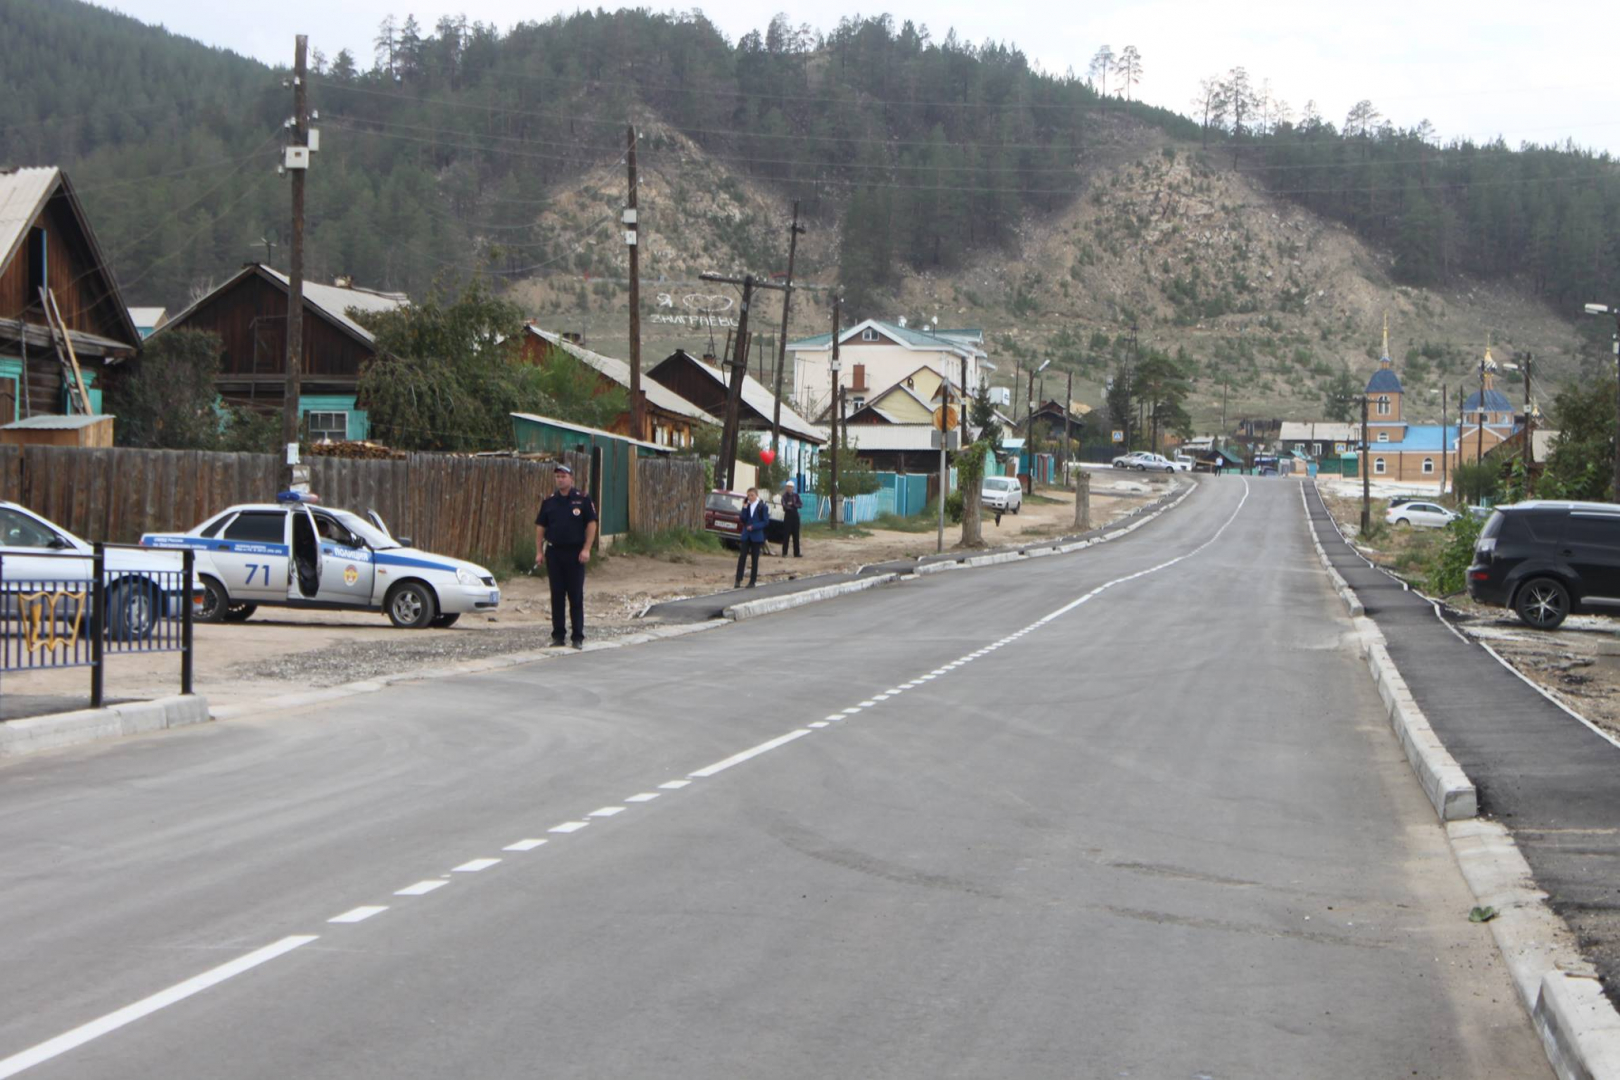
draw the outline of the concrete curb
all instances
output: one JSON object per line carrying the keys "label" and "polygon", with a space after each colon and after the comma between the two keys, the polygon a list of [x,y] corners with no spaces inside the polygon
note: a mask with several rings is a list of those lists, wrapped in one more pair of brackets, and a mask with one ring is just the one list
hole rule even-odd
{"label": "concrete curb", "polygon": [[1476,787],[1436,735],[1388,653],[1386,640],[1374,621],[1366,617],[1364,606],[1346,581],[1332,565],[1312,525],[1303,485],[1301,486],[1302,508],[1316,553],[1346,608],[1356,631],[1357,652],[1366,660],[1370,673],[1386,710],[1387,718],[1432,806],[1443,823],[1474,818],[1478,813],[1478,796]]}
{"label": "concrete curb", "polygon": [[91,709],[26,718],[0,723],[0,757],[13,757],[105,739],[191,725],[208,721],[210,714],[206,698],[195,695],[178,695],[149,701],[118,704],[99,709]]}
{"label": "concrete curb", "polygon": [[1478,904],[1497,911],[1488,925],[1555,1074],[1563,1080],[1601,1080],[1620,1077],[1620,1014],[1606,997],[1592,965],[1581,956],[1576,939],[1562,919],[1552,911],[1508,829],[1498,823],[1478,818],[1477,791],[1432,731],[1387,652],[1385,640],[1341,575],[1330,564],[1312,526],[1312,541],[1357,626],[1357,639],[1408,759],[1445,826],[1452,853]]}
{"label": "concrete curb", "polygon": [[862,591],[914,577],[914,574],[887,573],[783,595],[738,603],[722,609],[722,617],[732,621],[741,621]]}

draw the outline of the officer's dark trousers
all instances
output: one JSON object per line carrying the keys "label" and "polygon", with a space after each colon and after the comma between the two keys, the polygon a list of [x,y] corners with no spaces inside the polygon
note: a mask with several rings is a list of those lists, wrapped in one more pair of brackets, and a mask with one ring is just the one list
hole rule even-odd
{"label": "officer's dark trousers", "polygon": [[749,583],[750,587],[756,583],[761,550],[765,545],[761,542],[744,540],[740,542],[740,549],[736,572],[736,583],[741,584],[745,566],[751,556],[752,562]]}
{"label": "officer's dark trousers", "polygon": [[800,513],[796,510],[787,510],[784,515],[783,557],[787,557],[790,543],[795,557],[800,557]]}
{"label": "officer's dark trousers", "polygon": [[565,636],[565,603],[574,641],[583,640],[584,634],[583,591],[587,567],[578,560],[583,546],[567,546],[547,545],[546,560],[551,598],[552,636],[559,639]]}

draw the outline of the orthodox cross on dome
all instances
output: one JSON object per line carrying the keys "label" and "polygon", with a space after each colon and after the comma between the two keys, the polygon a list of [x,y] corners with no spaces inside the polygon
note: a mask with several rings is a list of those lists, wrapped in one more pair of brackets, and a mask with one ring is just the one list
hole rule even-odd
{"label": "orthodox cross on dome", "polygon": [[1381,368],[1392,368],[1392,362],[1389,352],[1389,344],[1388,317],[1386,312],[1383,317],[1383,340],[1380,364]]}

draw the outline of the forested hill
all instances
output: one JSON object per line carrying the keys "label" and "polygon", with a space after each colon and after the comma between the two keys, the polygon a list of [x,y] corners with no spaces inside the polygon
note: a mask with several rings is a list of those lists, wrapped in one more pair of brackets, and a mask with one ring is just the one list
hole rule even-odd
{"label": "forested hill", "polygon": [[[1184,146],[1204,141],[1210,162],[1237,167],[1276,193],[1344,223],[1395,256],[1394,276],[1413,284],[1444,284],[1461,276],[1511,278],[1559,302],[1620,294],[1620,189],[1614,162],[1573,149],[1438,144],[1426,129],[1397,130],[1367,105],[1340,126],[1256,99],[1241,68],[1211,82],[1206,127],[1167,111],[1099,94],[1087,80],[1037,71],[1011,43],[968,43],[886,18],[845,19],[824,33],[777,20],[732,44],[701,16],[596,11],[500,29],[450,18],[426,28],[407,17],[383,23],[372,55],[327,54],[314,26],[312,100],[323,136],[309,191],[310,272],[420,293],[439,275],[489,270],[506,277],[612,272],[579,243],[588,222],[559,221],[546,213],[570,182],[621,160],[627,117],[649,129],[639,153],[646,168],[678,170],[698,152],[728,174],[758,182],[822,226],[841,225],[837,274],[856,298],[882,297],[910,270],[948,273],[979,253],[1016,246],[1019,223],[1064,209],[1135,129]],[[0,0],[8,45],[0,53],[0,164],[60,163],[70,168],[132,302],[182,303],[194,289],[273,249],[284,263],[285,183],[273,169],[291,102],[281,72],[74,0]],[[773,259],[780,240],[732,236],[731,249]]]}

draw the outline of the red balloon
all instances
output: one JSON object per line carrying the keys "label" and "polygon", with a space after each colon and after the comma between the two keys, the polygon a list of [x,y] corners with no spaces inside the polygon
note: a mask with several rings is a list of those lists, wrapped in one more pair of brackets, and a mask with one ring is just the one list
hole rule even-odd
{"label": "red balloon", "polygon": [[776,453],[769,449],[763,449],[760,454],[761,463],[767,466],[772,465],[776,458]]}

